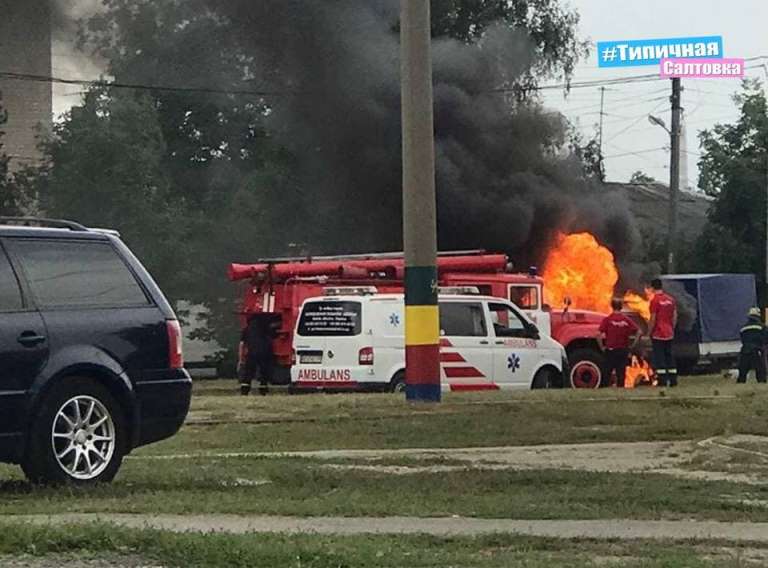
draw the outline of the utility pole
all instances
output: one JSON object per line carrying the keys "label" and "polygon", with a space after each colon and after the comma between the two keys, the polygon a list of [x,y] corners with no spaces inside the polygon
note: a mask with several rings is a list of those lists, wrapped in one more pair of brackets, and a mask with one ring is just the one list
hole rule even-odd
{"label": "utility pole", "polygon": [[600,107],[599,130],[598,138],[599,150],[599,156],[602,160],[603,151],[603,132],[604,110],[604,103],[605,87],[601,85],[600,89],[601,93],[600,102]]}
{"label": "utility pole", "polygon": [[[768,140],[766,140],[765,151],[765,196],[766,194],[765,203],[765,239],[765,285],[763,295],[768,306]],[[768,311],[766,311],[766,319],[768,322]],[[766,69],[766,74],[768,74],[768,69]]]}
{"label": "utility pole", "polygon": [[675,254],[677,246],[678,205],[679,199],[680,165],[681,106],[681,78],[672,78],[672,92],[671,101],[672,111],[670,136],[671,140],[670,185],[670,199],[669,222],[667,242],[667,274],[675,273]]}
{"label": "utility pole", "polygon": [[408,401],[439,402],[441,395],[439,353],[439,316],[438,307],[435,166],[430,7],[430,0],[401,0],[401,62],[403,181],[403,223],[405,262],[405,339],[406,361],[406,397]]}
{"label": "utility pole", "polygon": [[[766,253],[765,263],[766,261],[765,272],[764,301],[768,304],[768,133],[766,133],[765,149],[766,175],[765,181],[766,183]],[[764,90],[766,94],[766,98],[768,99],[768,63],[763,63],[762,67],[766,77],[766,84]],[[764,319],[768,320],[768,312],[766,310]],[[766,111],[768,114],[768,107]]]}

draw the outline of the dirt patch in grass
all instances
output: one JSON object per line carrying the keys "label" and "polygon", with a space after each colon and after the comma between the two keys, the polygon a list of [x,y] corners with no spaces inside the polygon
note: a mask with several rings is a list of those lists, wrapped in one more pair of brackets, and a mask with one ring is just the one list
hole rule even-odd
{"label": "dirt patch in grass", "polygon": [[[370,450],[332,450],[288,453],[291,456],[331,461],[325,467],[337,470],[353,470],[395,475],[450,472],[470,469],[479,470],[563,470],[614,473],[657,473],[681,478],[708,481],[730,481],[759,485],[768,484],[768,477],[762,469],[768,468],[768,462],[753,452],[738,452],[739,444],[749,441],[754,448],[758,437],[752,436],[723,437],[718,443],[666,442],[610,443],[479,448]],[[731,464],[730,468],[715,466],[724,463]]]}
{"label": "dirt patch in grass", "polygon": [[0,556],[0,565],[4,568],[127,568],[165,568],[165,566],[134,555],[126,556],[102,553],[98,554],[87,551],[82,551],[77,554],[35,556],[27,554],[23,554],[16,556]]}

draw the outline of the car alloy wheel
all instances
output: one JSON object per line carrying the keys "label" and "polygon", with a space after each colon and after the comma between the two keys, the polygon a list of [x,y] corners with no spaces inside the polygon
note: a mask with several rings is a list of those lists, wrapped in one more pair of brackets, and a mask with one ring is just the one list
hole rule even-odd
{"label": "car alloy wheel", "polygon": [[56,460],[63,471],[73,479],[87,481],[98,477],[108,466],[113,456],[116,445],[116,430],[112,417],[104,404],[96,398],[84,394],[72,398],[63,404],[56,414],[52,426],[51,439]]}

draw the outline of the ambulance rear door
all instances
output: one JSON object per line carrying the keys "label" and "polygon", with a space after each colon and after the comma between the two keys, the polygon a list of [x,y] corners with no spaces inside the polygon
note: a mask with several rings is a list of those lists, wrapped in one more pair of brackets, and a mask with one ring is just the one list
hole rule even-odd
{"label": "ambulance rear door", "polygon": [[361,353],[369,336],[363,334],[363,303],[361,299],[333,298],[320,298],[305,302],[297,326],[294,342],[296,354],[296,365],[292,374],[295,382],[303,383],[307,381],[325,383],[330,387],[348,383],[355,383],[366,378],[370,367],[366,365],[361,369]]}

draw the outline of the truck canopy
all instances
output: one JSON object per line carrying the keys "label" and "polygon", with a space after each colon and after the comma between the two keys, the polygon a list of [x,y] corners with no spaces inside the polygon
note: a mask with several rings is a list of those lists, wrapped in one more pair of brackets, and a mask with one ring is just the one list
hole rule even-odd
{"label": "truck canopy", "polygon": [[[673,282],[682,285],[686,293],[692,297],[696,305],[697,313],[693,326],[687,331],[681,331],[678,336],[678,340],[702,343],[738,341],[740,336],[740,330],[746,320],[749,309],[757,303],[755,277],[751,274],[681,274],[661,277],[666,282]],[[668,287],[673,295],[675,291],[672,287]]]}

